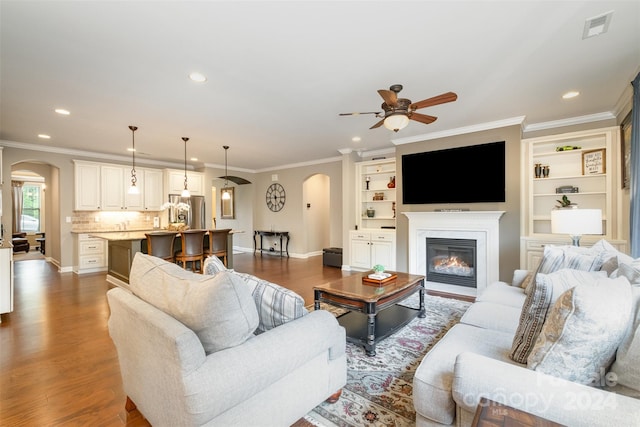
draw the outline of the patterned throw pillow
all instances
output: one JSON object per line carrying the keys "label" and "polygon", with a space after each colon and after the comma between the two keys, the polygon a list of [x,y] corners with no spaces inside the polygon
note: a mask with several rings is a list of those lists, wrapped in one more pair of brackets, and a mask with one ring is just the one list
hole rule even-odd
{"label": "patterned throw pillow", "polygon": [[296,293],[279,285],[259,278],[249,274],[236,272],[235,275],[241,277],[252,293],[258,313],[259,319],[259,323],[258,330],[264,332],[300,317],[308,313],[304,305],[304,301],[302,297]]}
{"label": "patterned throw pillow", "polygon": [[530,369],[567,380],[587,385],[600,385],[602,372],[606,372],[614,359],[616,351],[624,336],[631,317],[631,286],[626,278],[611,279],[603,277],[594,284],[582,283],[563,293],[551,310],[542,330],[530,355],[527,364]]}
{"label": "patterned throw pillow", "polygon": [[525,300],[521,313],[519,324],[513,340],[510,358],[519,363],[525,364],[530,353],[542,328],[550,308],[563,292],[581,283],[594,283],[600,278],[606,278],[606,273],[601,271],[589,272],[571,269],[562,269],[549,274],[537,273],[535,277],[535,282]]}
{"label": "patterned throw pillow", "polygon": [[203,269],[203,274],[210,275],[215,275],[220,272],[228,270],[222,261],[215,255],[211,255],[205,259]]}

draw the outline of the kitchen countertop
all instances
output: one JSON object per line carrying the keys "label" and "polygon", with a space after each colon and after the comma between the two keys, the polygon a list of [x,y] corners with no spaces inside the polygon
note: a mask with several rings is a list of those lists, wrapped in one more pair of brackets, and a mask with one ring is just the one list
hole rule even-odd
{"label": "kitchen countertop", "polygon": [[107,232],[103,232],[85,233],[90,236],[104,239],[108,241],[116,241],[137,240],[141,240],[146,239],[146,233],[150,233],[154,231],[162,231],[160,230],[142,230],[140,231],[123,231]]}
{"label": "kitchen countertop", "polygon": [[[143,230],[131,231],[95,232],[85,232],[90,236],[104,239],[108,241],[116,241],[137,240],[141,240],[146,239],[146,233],[159,232],[165,232],[168,230],[160,229],[154,230]],[[232,230],[229,234],[242,233],[242,231],[238,230]],[[178,231],[176,231],[176,235],[180,235]]]}

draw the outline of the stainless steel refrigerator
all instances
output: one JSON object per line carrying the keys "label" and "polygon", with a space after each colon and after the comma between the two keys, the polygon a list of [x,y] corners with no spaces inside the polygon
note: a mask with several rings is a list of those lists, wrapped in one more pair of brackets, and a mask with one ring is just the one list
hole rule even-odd
{"label": "stainless steel refrigerator", "polygon": [[180,212],[175,208],[169,208],[169,222],[173,223],[176,222],[182,222],[188,225],[190,229],[205,229],[205,200],[204,196],[192,196],[188,198],[184,198],[176,194],[169,194],[169,202],[174,204],[181,203],[185,203],[190,206],[189,210]]}

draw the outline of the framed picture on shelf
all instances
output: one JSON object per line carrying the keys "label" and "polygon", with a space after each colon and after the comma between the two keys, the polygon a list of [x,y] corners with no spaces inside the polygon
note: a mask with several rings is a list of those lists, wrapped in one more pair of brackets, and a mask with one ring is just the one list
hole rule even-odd
{"label": "framed picture on shelf", "polygon": [[629,112],[620,125],[621,127],[621,167],[621,183],[623,189],[629,189],[630,175],[631,147],[631,112]]}
{"label": "framed picture on shelf", "polygon": [[585,151],[582,154],[583,165],[582,170],[583,175],[589,175],[602,174],[606,173],[606,151],[605,147],[600,149]]}

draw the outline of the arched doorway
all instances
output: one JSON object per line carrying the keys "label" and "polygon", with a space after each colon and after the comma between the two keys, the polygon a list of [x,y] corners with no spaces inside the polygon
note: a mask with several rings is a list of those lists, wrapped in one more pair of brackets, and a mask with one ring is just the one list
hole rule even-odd
{"label": "arched doorway", "polygon": [[330,176],[322,174],[314,174],[303,181],[303,212],[304,236],[305,240],[304,244],[305,252],[310,255],[317,255],[321,254],[323,249],[329,246],[331,233],[330,226]]}
{"label": "arched doorway", "polygon": [[14,261],[41,259],[46,257],[46,245],[49,229],[59,221],[58,215],[53,205],[50,188],[54,177],[57,173],[57,168],[47,163],[26,160],[11,165],[11,192],[5,196],[12,198],[12,230],[6,230],[7,233],[25,233],[29,246],[23,246],[14,251]]}

